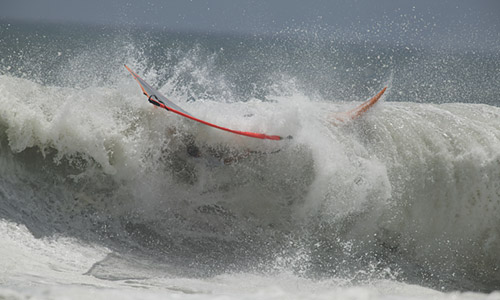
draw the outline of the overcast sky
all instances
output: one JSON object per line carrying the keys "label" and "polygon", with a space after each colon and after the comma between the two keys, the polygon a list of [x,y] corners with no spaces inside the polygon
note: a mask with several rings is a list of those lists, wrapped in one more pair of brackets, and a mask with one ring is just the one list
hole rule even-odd
{"label": "overcast sky", "polygon": [[440,41],[447,39],[463,43],[483,43],[490,45],[500,45],[500,0],[421,0],[417,1],[401,0],[272,0],[265,1],[215,0],[170,0],[166,1],[154,0],[137,1],[127,0],[0,0],[0,20],[18,20],[64,22],[68,21],[82,23],[157,27],[175,31],[225,32],[242,33],[263,33],[270,34],[300,29],[318,33],[333,32],[365,38],[385,40],[384,36],[390,36],[394,39],[409,40],[429,40]]}

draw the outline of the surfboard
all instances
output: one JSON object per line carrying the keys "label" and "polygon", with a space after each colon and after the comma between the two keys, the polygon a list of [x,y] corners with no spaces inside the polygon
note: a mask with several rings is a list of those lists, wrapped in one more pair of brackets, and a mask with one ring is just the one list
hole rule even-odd
{"label": "surfboard", "polygon": [[169,100],[158,91],[153,88],[134,72],[125,64],[125,67],[132,75],[139,84],[142,90],[144,95],[148,96],[148,101],[154,105],[192,120],[214,128],[240,135],[255,138],[273,140],[281,140],[286,138],[276,135],[266,135],[268,134],[236,130],[220,126],[195,117],[175,104]]}
{"label": "surfboard", "polygon": [[[262,133],[257,133],[253,132],[236,130],[217,125],[195,117],[171,101],[147,83],[126,65],[124,66],[132,75],[139,85],[144,95],[148,97],[148,101],[156,106],[184,117],[211,127],[239,135],[260,139],[277,140],[289,139],[293,137],[290,136],[285,138],[278,135],[270,135]],[[332,117],[341,122],[345,122],[359,117],[371,108],[379,100],[386,90],[386,87],[376,95],[350,111],[334,114]]]}
{"label": "surfboard", "polygon": [[376,104],[385,92],[387,88],[388,87],[384,87],[380,92],[370,99],[364,102],[358,106],[346,112],[335,113],[331,116],[338,121],[343,122],[344,122],[358,118]]}

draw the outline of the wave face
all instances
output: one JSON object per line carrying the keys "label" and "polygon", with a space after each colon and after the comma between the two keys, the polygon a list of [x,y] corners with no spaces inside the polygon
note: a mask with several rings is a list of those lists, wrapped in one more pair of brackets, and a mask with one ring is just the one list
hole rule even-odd
{"label": "wave face", "polygon": [[[360,120],[334,125],[330,114],[352,108],[356,103],[339,101],[345,93],[347,100],[363,101],[384,84],[374,81],[357,93],[351,93],[367,75],[345,78],[335,83],[340,87],[350,80],[350,86],[333,93],[320,79],[315,92],[302,88],[313,81],[311,72],[299,78],[283,60],[272,71],[241,56],[253,54],[256,61],[273,58],[288,42],[260,45],[252,39],[238,43],[220,38],[167,36],[157,40],[149,36],[147,49],[135,40],[135,33],[109,32],[53,32],[47,28],[43,39],[32,29],[24,29],[30,44],[18,45],[8,39],[13,30],[18,37],[23,30],[3,26],[3,36],[12,51],[2,59],[0,85],[0,220],[24,225],[35,238],[70,237],[88,245],[102,245],[114,252],[92,266],[87,273],[97,278],[117,280],[140,276],[210,276],[232,272],[276,272],[285,269],[309,278],[343,278],[355,284],[376,278],[408,282],[446,290],[492,291],[499,288],[500,242],[500,108],[494,105],[499,94],[489,88],[481,92],[483,103],[444,103],[451,99],[405,101],[414,91],[398,77],[389,74],[407,69],[394,64],[372,72],[390,85],[387,97]],[[137,85],[122,66],[125,62],[192,114],[228,127],[295,137],[291,140],[276,142],[237,137],[150,107]],[[362,54],[355,56],[344,44],[334,53],[345,67],[354,59],[362,69]],[[317,45],[304,49],[315,55],[310,63],[322,62]],[[82,47],[91,38],[99,39],[95,47]],[[52,41],[68,37],[65,47]],[[426,71],[437,59],[428,57]],[[453,97],[456,93],[447,94],[444,87],[438,94]],[[43,52],[37,45],[45,43]],[[380,49],[385,53],[397,51]],[[17,60],[22,53],[26,59]]]}

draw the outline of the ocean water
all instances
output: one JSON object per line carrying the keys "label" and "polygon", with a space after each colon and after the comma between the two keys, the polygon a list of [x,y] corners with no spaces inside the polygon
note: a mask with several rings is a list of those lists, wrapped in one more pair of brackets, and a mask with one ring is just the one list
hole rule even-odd
{"label": "ocean water", "polygon": [[[270,36],[240,36],[166,32],[157,30],[67,25],[0,23],[0,299],[474,299],[500,299],[500,277],[500,54],[466,49],[453,51],[362,43],[299,33]],[[127,65],[191,114],[214,123],[240,130],[294,136],[291,140],[265,141],[232,135],[153,108],[123,65]],[[389,88],[381,101],[361,118],[341,124],[333,122],[335,113],[347,111],[385,87]],[[194,144],[202,155],[191,156],[188,151]]]}

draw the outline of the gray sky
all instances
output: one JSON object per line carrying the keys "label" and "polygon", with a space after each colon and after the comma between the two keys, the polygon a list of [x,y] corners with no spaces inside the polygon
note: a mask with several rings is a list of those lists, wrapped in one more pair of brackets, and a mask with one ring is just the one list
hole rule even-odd
{"label": "gray sky", "polygon": [[54,22],[68,21],[81,23],[141,26],[153,26],[176,31],[195,31],[249,33],[272,33],[302,30],[317,33],[336,33],[361,39],[398,40],[408,42],[452,40],[456,43],[483,43],[494,46],[500,44],[500,0],[347,0],[328,1],[324,0],[274,0],[264,1],[252,0],[248,1],[232,0],[170,0],[166,1],[154,0],[139,1],[125,0],[0,0],[0,19],[11,20],[49,21]]}

